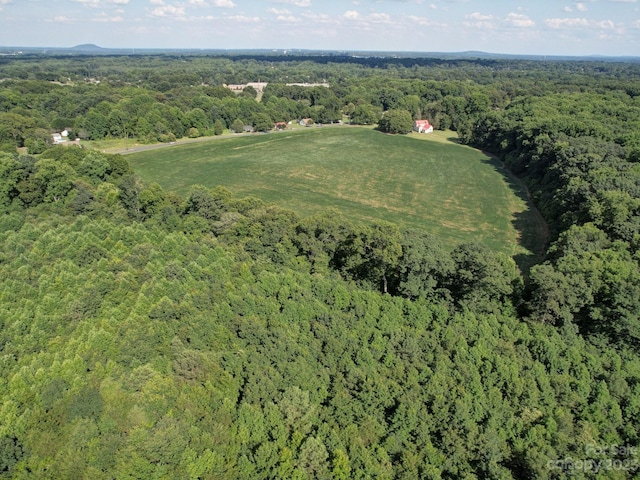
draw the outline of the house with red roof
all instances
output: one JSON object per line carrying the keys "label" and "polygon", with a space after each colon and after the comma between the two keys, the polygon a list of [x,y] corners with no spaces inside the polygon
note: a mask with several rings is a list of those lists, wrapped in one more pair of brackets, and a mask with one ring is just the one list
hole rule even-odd
{"label": "house with red roof", "polygon": [[433,132],[433,127],[428,120],[415,120],[414,123],[413,130],[418,132],[421,133],[429,133]]}

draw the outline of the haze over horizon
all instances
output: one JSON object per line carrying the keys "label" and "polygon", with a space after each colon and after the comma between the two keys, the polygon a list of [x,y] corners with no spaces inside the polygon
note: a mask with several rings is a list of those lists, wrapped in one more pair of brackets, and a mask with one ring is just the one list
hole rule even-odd
{"label": "haze over horizon", "polygon": [[81,44],[93,44],[108,48],[281,49],[448,52],[479,51],[506,54],[539,55],[573,55],[640,56],[640,0],[600,0],[566,1],[542,0],[537,2],[474,0],[353,0],[348,2],[309,0],[270,0],[262,2],[255,0],[55,0],[48,2],[33,0],[0,0],[0,45],[31,47],[70,47]]}

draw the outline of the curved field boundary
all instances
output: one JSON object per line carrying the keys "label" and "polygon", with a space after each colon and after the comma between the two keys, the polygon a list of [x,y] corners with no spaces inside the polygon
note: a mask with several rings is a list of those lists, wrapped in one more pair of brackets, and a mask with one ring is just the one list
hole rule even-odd
{"label": "curved field boundary", "polygon": [[206,142],[175,145],[171,148],[131,153],[127,159],[145,182],[157,182],[166,189],[185,194],[193,183],[209,186],[223,185],[239,196],[251,195],[293,210],[303,216],[313,214],[331,207],[339,209],[348,217],[358,220],[384,219],[404,226],[422,229],[436,235],[449,245],[477,240],[511,256],[534,257],[542,247],[536,239],[540,237],[535,212],[527,201],[526,189],[502,168],[498,160],[477,150],[447,140],[447,132],[418,136],[388,136],[367,127],[309,129],[262,135],[242,135]]}

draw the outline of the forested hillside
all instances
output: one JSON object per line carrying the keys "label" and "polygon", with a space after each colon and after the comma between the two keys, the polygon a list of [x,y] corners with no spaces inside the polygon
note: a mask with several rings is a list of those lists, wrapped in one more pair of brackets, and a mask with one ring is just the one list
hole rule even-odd
{"label": "forested hillside", "polygon": [[[2,60],[0,104],[0,244],[0,478],[295,478],[299,479],[532,478],[630,478],[637,474],[640,419],[639,137],[640,110],[634,64],[592,63],[444,62],[408,65],[403,61],[372,64],[299,60],[290,64],[261,60],[195,58],[188,69],[171,59],[103,59],[90,76],[85,68],[99,61],[48,59],[36,65]],[[387,110],[406,110],[414,118],[429,118],[437,128],[454,128],[462,141],[498,155],[528,186],[553,233],[545,261],[523,276],[512,259],[477,243],[444,245],[428,232],[402,229],[388,222],[357,223],[335,211],[304,218],[255,198],[239,198],[223,188],[192,187],[183,197],[139,180],[124,157],[80,148],[47,145],[51,128],[74,128],[79,135],[147,139],[205,134],[219,122],[226,129],[241,116],[266,115],[273,121],[307,115],[364,115],[375,124]],[[273,81],[259,101],[248,91],[237,96],[212,83],[249,81],[260,75]],[[287,87],[278,74],[329,80],[331,87]],[[165,75],[151,76],[152,67],[167,64]],[[83,81],[101,71],[100,85]]]}

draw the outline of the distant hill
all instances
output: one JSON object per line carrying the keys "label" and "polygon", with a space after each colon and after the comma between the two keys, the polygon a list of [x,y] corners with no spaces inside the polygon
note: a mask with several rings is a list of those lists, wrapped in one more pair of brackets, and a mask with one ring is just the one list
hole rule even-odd
{"label": "distant hill", "polygon": [[386,59],[430,58],[449,61],[454,60],[517,60],[540,61],[574,61],[625,62],[640,63],[640,56],[607,56],[591,55],[583,56],[516,54],[506,54],[477,51],[446,52],[398,51],[320,50],[298,49],[211,49],[192,48],[190,49],[178,48],[106,48],[93,44],[81,44],[70,48],[52,47],[38,47],[0,46],[0,55],[133,55],[209,55],[284,58],[289,60],[293,57],[324,57],[333,59],[340,58],[346,61],[350,58],[365,59],[375,58]]}
{"label": "distant hill", "polygon": [[83,44],[75,46],[70,49],[76,51],[89,52],[100,52],[104,50],[103,48],[98,46],[94,44]]}

